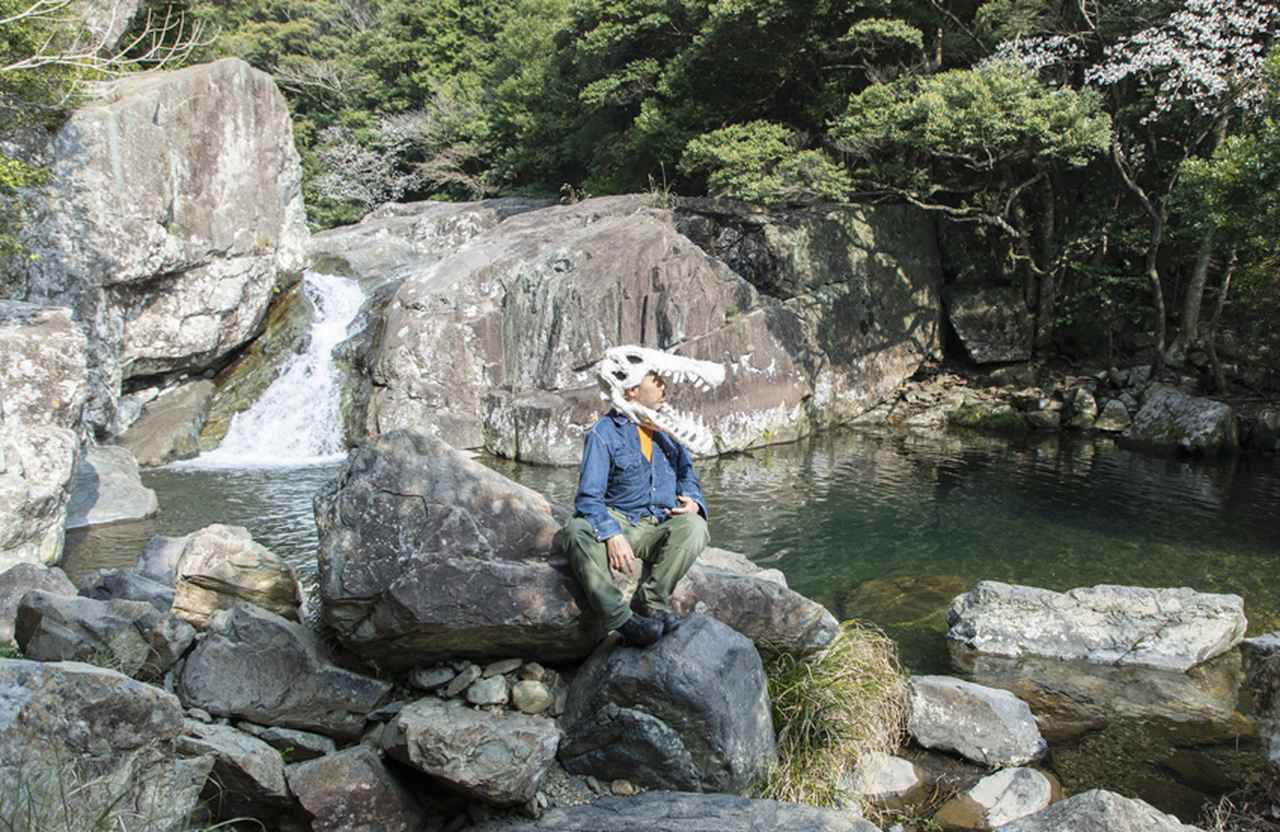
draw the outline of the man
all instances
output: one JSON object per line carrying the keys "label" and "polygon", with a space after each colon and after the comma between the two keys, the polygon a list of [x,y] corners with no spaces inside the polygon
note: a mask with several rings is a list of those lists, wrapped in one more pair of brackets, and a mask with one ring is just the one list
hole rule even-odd
{"label": "man", "polygon": [[[585,436],[574,518],[564,527],[566,549],[571,566],[593,607],[629,646],[648,646],[683,623],[669,608],[669,596],[709,541],[705,501],[688,450],[654,424],[664,422],[666,384],[660,373],[652,370],[622,392],[622,401],[596,423]],[[642,613],[633,613],[627,600],[614,583],[610,571],[631,576],[639,569],[643,570],[638,591]],[[677,432],[687,437],[689,428],[682,426]],[[602,385],[609,381],[602,372]]]}

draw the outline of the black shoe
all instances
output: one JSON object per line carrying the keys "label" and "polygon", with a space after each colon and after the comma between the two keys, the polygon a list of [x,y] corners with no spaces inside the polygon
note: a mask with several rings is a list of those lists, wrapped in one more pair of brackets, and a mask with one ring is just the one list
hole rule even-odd
{"label": "black shoe", "polygon": [[621,634],[624,645],[636,647],[646,647],[655,643],[664,633],[664,626],[659,620],[637,614],[633,615],[616,630]]}
{"label": "black shoe", "polygon": [[662,636],[669,635],[683,625],[687,621],[687,616],[680,616],[668,610],[661,610],[650,613],[650,617],[662,624]]}

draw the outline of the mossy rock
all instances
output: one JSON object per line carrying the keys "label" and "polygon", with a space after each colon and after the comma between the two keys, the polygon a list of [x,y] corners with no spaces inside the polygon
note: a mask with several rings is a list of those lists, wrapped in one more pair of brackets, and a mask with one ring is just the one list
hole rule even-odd
{"label": "mossy rock", "polygon": [[1029,431],[1030,427],[1022,414],[1008,404],[964,404],[949,415],[949,421],[952,426],[995,433],[1022,434]]}

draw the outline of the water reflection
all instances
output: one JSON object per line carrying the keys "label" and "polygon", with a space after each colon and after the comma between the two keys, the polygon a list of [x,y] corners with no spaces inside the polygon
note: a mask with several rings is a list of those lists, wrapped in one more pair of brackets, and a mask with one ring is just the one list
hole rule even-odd
{"label": "water reflection", "polygon": [[[907,663],[917,670],[941,670],[946,663],[941,612],[948,598],[937,590],[987,578],[1059,589],[1101,583],[1192,587],[1198,590],[1242,594],[1254,633],[1280,628],[1280,581],[1275,578],[1280,542],[1280,459],[1255,458],[1199,463],[1136,454],[1107,443],[1068,442],[1055,437],[1018,444],[981,436],[919,436],[840,433],[698,464],[710,505],[713,542],[784,570],[792,587],[823,602],[841,617],[870,617],[899,640]],[[69,570],[76,572],[101,565],[132,562],[150,533],[183,534],[214,522],[245,525],[260,542],[298,564],[306,580],[315,569],[316,534],[310,499],[341,465],[299,468],[201,471],[168,468],[144,473],[144,481],[160,495],[162,515],[137,528],[116,527],[69,540]],[[578,472],[485,459],[486,463],[566,508],[571,506]]]}

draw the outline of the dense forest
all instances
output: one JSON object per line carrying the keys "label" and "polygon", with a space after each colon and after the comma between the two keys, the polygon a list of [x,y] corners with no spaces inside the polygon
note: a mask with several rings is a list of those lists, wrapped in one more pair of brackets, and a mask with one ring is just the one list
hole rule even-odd
{"label": "dense forest", "polygon": [[[57,47],[66,16],[27,14],[35,0],[0,0],[0,129],[9,134],[38,114],[49,123],[74,100],[77,81],[97,73],[145,68],[172,45],[186,63],[235,54],[272,75],[291,103],[313,228],[351,222],[385,201],[533,193],[573,198],[622,192],[725,196],[772,205],[905,200],[937,215],[952,280],[971,275],[1021,286],[1035,318],[1036,348],[1070,353],[1111,351],[1121,335],[1127,346],[1175,356],[1203,340],[1224,318],[1245,337],[1267,335],[1280,293],[1280,48],[1280,7],[1266,0],[304,0],[151,0],[152,26],[135,21],[138,36],[114,66],[29,59]],[[0,190],[11,213],[40,170],[0,155]]]}

